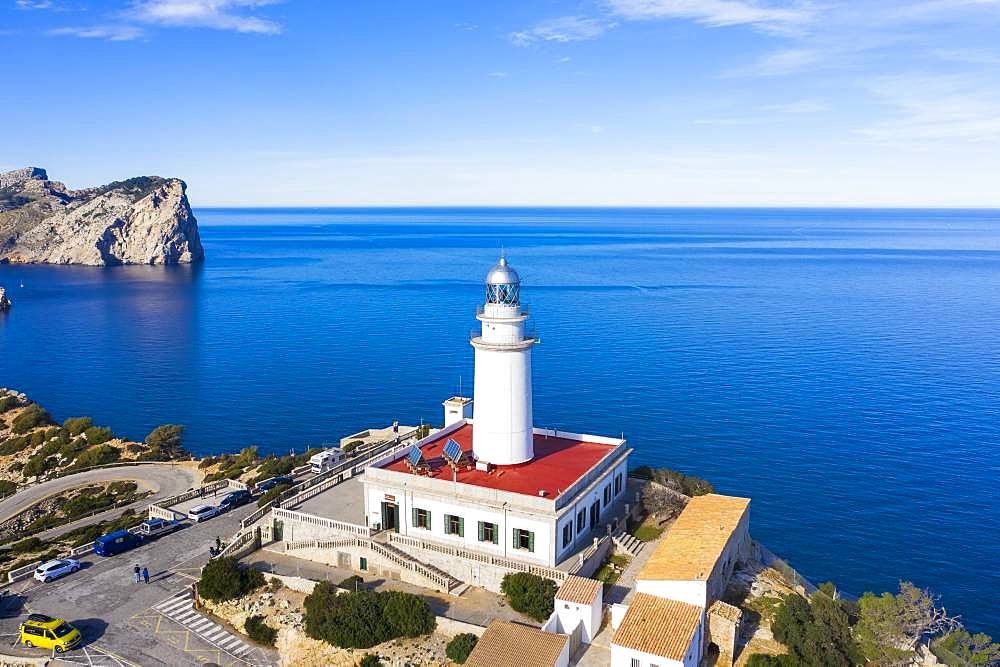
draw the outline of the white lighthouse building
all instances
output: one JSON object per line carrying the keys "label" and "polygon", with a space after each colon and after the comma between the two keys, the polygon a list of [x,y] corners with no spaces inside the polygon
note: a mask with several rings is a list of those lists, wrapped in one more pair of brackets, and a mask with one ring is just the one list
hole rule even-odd
{"label": "white lighthouse building", "polygon": [[536,341],[533,337],[525,337],[524,324],[528,317],[520,305],[520,277],[502,256],[486,277],[486,302],[476,315],[482,326],[482,334],[471,339],[475,354],[473,447],[477,461],[498,465],[520,464],[534,457],[532,409],[531,350]]}
{"label": "white lighthouse building", "polygon": [[600,561],[595,542],[620,529],[628,499],[626,494],[629,450],[624,439],[533,428],[531,356],[536,339],[524,331],[527,315],[520,303],[521,282],[517,273],[503,256],[488,272],[485,283],[485,304],[476,310],[482,333],[471,337],[475,358],[474,398],[455,396],[444,401],[444,428],[365,470],[365,520],[387,544],[464,582],[497,590],[505,572],[532,571],[562,581],[568,573],[589,574],[590,560]]}

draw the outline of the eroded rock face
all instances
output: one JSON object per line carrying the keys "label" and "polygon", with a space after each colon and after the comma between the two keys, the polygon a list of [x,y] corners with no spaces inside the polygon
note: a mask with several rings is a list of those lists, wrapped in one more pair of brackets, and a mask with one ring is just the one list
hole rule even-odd
{"label": "eroded rock face", "polygon": [[98,187],[73,191],[58,182],[48,180],[46,171],[36,168],[26,168],[0,174],[0,262],[105,265],[132,264],[171,264],[199,262],[204,256],[197,225],[185,193],[186,186],[182,180],[157,177],[139,177]]}
{"label": "eroded rock face", "polygon": [[0,287],[0,312],[8,311],[12,304],[9,298],[6,293],[6,289],[4,287]]}

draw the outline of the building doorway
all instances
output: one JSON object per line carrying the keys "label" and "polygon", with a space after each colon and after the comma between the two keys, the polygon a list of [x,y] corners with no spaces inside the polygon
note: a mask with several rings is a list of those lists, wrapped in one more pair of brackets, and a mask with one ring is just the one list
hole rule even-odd
{"label": "building doorway", "polygon": [[382,526],[383,530],[391,530],[395,532],[399,532],[399,508],[395,503],[381,502],[381,508]]}
{"label": "building doorway", "polygon": [[600,500],[597,500],[591,505],[590,510],[590,526],[591,530],[595,530],[598,524],[600,513]]}

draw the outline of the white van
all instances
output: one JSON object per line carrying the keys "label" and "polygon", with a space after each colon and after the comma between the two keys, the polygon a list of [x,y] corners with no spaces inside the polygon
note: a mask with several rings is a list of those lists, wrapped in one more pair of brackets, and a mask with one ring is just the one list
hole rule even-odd
{"label": "white van", "polygon": [[314,474],[320,474],[331,469],[346,458],[346,454],[338,446],[313,455],[310,459],[311,472]]}

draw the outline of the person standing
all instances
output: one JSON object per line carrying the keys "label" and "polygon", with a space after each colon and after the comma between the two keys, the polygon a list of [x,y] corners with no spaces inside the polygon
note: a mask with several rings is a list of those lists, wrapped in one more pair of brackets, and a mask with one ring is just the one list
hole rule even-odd
{"label": "person standing", "polygon": [[149,582],[149,573],[147,567],[144,566],[142,569],[142,577],[145,583],[148,584]]}
{"label": "person standing", "polygon": [[133,577],[134,583],[140,583],[141,579],[141,570],[139,564],[135,564],[133,571]]}

